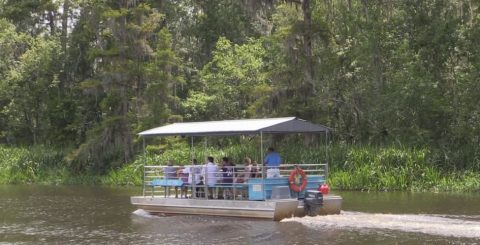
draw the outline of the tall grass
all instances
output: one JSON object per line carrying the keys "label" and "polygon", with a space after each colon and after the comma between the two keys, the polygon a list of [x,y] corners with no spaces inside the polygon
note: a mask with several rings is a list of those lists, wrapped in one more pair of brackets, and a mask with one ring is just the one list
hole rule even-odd
{"label": "tall grass", "polygon": [[63,159],[63,152],[43,147],[35,147],[30,149],[24,148],[17,148],[1,147],[0,145],[0,183],[5,184],[44,182],[47,183],[54,183],[61,182],[67,177],[67,173]]}
{"label": "tall grass", "polygon": [[101,182],[101,176],[97,176],[89,173],[83,173],[81,174],[70,171],[68,163],[64,159],[66,151],[43,146],[38,146],[30,148],[24,148],[0,146],[0,184],[26,184],[30,183],[53,184],[92,184]]}
{"label": "tall grass", "polygon": [[[277,150],[283,157],[286,162],[324,163],[328,162],[330,171],[328,181],[330,186],[335,189],[371,191],[428,191],[441,192],[480,191],[480,172],[472,170],[457,170],[445,169],[433,163],[430,150],[426,148],[413,148],[402,146],[387,146],[383,147],[365,146],[354,146],[342,144],[329,145],[327,152],[324,146],[307,147],[300,144],[290,144],[277,145]],[[118,169],[113,169],[104,175],[92,173],[75,173],[70,170],[64,159],[65,153],[47,147],[23,148],[12,148],[0,146],[0,184],[31,183],[64,184],[93,184],[116,185],[142,185],[143,165],[165,165],[168,160],[174,160],[176,164],[181,165],[189,164],[191,158],[197,158],[199,162],[203,163],[206,156],[212,156],[216,159],[226,156],[230,157],[237,163],[241,163],[243,158],[247,156],[260,163],[261,157],[257,142],[244,141],[224,147],[204,147],[201,143],[191,150],[186,143],[177,143],[159,153],[155,150],[149,150],[144,154],[139,154],[133,162]]]}
{"label": "tall grass", "polygon": [[428,163],[426,157],[429,150],[423,149],[412,149],[404,147],[395,147],[391,146],[386,148],[366,147],[352,147],[345,156],[345,160],[339,163],[335,163],[329,181],[336,188],[353,190],[381,190],[385,191],[392,190],[410,190],[415,187],[421,186],[421,189],[428,188],[440,179],[440,172]]}
{"label": "tall grass", "polygon": [[[398,190],[407,191],[480,191],[480,173],[473,171],[455,171],[443,170],[429,161],[430,150],[426,148],[412,148],[401,146],[376,147],[372,146],[348,146],[343,144],[329,145],[327,152],[324,146],[307,147],[300,144],[285,144],[277,147],[286,162],[324,163],[328,161],[330,169],[328,182],[334,189],[372,191],[394,191]],[[219,149],[212,147],[203,148],[193,152],[187,147],[176,147],[161,154],[148,153],[137,158],[135,162],[121,169],[108,173],[105,184],[134,184],[141,183],[141,173],[143,165],[163,165],[171,158],[181,165],[188,163],[192,156],[203,162],[205,155],[211,155],[218,159],[224,156],[229,156],[236,162],[240,162],[246,155],[259,162],[261,158],[259,149],[255,148],[255,144],[244,144],[240,143]]]}

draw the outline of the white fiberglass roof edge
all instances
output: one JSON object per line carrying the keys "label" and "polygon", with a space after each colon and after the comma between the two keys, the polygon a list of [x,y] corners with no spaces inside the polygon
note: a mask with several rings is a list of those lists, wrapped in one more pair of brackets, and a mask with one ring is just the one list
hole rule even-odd
{"label": "white fiberglass roof edge", "polygon": [[139,135],[144,137],[155,136],[172,136],[176,135],[187,136],[228,135],[257,134],[261,132],[268,133],[310,133],[330,131],[330,129],[324,126],[311,123],[295,117],[284,117],[280,118],[252,119],[227,120],[221,121],[188,122],[175,123],[147,130],[139,133]]}

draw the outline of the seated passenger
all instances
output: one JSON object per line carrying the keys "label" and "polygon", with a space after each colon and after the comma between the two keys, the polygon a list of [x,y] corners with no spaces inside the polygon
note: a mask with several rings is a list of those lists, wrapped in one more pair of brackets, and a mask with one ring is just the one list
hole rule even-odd
{"label": "seated passenger", "polygon": [[248,180],[252,175],[253,168],[251,159],[248,157],[247,156],[244,160],[244,168],[243,181],[245,182],[249,181]]}
{"label": "seated passenger", "polygon": [[[248,157],[246,157],[243,161],[245,167],[243,173],[241,173],[237,174],[237,178],[235,179],[235,183],[242,184],[244,184],[248,182],[252,175],[252,160]],[[235,194],[240,193],[240,194],[239,198],[243,199],[248,197],[248,190],[247,192],[248,186],[246,185],[237,185],[234,187],[238,188]]]}
{"label": "seated passenger", "polygon": [[[164,167],[164,178],[167,179],[178,179],[177,172],[177,168],[173,166],[173,160],[169,160],[166,167]],[[166,195],[169,196],[170,194],[170,187],[166,187]],[[175,197],[178,198],[178,187],[175,187]]]}
{"label": "seated passenger", "polygon": [[235,168],[232,162],[229,158],[223,156],[222,161],[222,166],[223,164],[222,173],[223,171],[222,180],[222,184],[224,185],[223,196],[226,199],[232,199],[233,197],[232,186],[235,175],[234,176],[235,170]]}
{"label": "seated passenger", "polygon": [[254,178],[258,178],[262,177],[260,176],[258,163],[255,161],[252,162],[251,171],[251,176],[249,177]]}
{"label": "seated passenger", "polygon": [[200,180],[202,173],[202,166],[199,166],[197,160],[198,159],[192,159],[192,165],[185,168],[185,171],[189,174],[188,177],[188,182],[191,186],[195,181],[195,184],[197,184],[201,181]]}
{"label": "seated passenger", "polygon": [[173,160],[169,160],[166,167],[164,167],[164,178],[167,179],[177,179],[177,168],[173,166]]}
{"label": "seated passenger", "polygon": [[196,197],[203,198],[205,198],[204,185],[205,185],[203,180],[203,176],[200,176],[200,180],[198,184],[196,185],[199,187],[196,187]]}
{"label": "seated passenger", "polygon": [[195,188],[196,191],[198,188],[194,186],[199,185],[201,185],[200,184],[202,176],[201,177],[202,171],[202,166],[199,166],[197,160],[198,159],[192,159],[192,165],[190,166],[185,167],[184,171],[183,172],[188,174],[188,185],[190,185],[192,189],[192,196]]}
{"label": "seated passenger", "polygon": [[188,184],[189,186],[188,180],[188,176],[189,176],[187,168],[186,168],[182,166],[179,170],[178,175],[179,179],[181,180],[183,184],[181,187],[181,193],[180,198],[187,198],[188,190]]}

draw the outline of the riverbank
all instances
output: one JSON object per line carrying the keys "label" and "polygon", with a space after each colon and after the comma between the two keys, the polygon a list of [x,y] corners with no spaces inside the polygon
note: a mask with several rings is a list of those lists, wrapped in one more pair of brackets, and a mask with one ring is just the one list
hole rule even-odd
{"label": "riverbank", "polygon": [[[480,172],[472,169],[454,170],[445,170],[431,162],[430,151],[424,147],[419,149],[395,146],[381,147],[334,145],[329,147],[327,158],[325,154],[325,147],[307,147],[287,145],[278,149],[285,157],[286,163],[299,162],[324,162],[328,159],[330,169],[329,178],[329,184],[333,189],[342,190],[377,191],[408,191],[455,192],[480,192]],[[91,171],[76,173],[65,159],[66,152],[58,151],[44,147],[38,147],[30,149],[20,148],[0,147],[0,184],[40,183],[45,184],[91,184],[114,185],[141,185],[143,165],[159,165],[172,158],[177,164],[184,164],[186,159],[190,159],[192,154],[198,159],[204,159],[203,150],[191,153],[187,145],[179,145],[171,150],[166,150],[160,155],[151,150],[146,154],[138,155],[135,161],[120,168],[111,170],[102,175]],[[238,162],[245,156],[260,156],[258,150],[246,144],[239,144],[221,149],[207,148],[208,154],[216,157],[229,156]],[[259,163],[261,159],[252,158]]]}

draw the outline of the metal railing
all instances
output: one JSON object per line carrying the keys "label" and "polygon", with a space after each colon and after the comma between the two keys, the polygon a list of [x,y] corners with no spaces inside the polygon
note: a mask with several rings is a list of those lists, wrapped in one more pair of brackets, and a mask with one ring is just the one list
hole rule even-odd
{"label": "metal railing", "polygon": [[[180,192],[180,197],[214,199],[221,197],[224,199],[248,199],[249,179],[262,179],[267,177],[266,170],[270,167],[260,166],[253,166],[254,170],[250,171],[243,165],[232,166],[232,171],[228,172],[224,172],[221,167],[217,166],[217,171],[213,171],[209,172],[204,165],[172,166],[160,165],[162,166],[144,166],[143,187],[143,196],[157,196],[172,197],[172,187],[177,198]],[[328,174],[328,164],[308,164],[303,163],[299,164],[283,164],[278,167],[282,179],[289,176],[292,170],[297,166],[304,170],[307,175],[320,176],[326,179]],[[160,185],[155,184],[164,179],[162,183],[166,183],[165,180],[180,180],[181,182],[177,181],[178,186]],[[181,170],[189,168],[188,175],[182,174]],[[166,169],[170,171],[175,170],[175,173],[166,171]]]}

